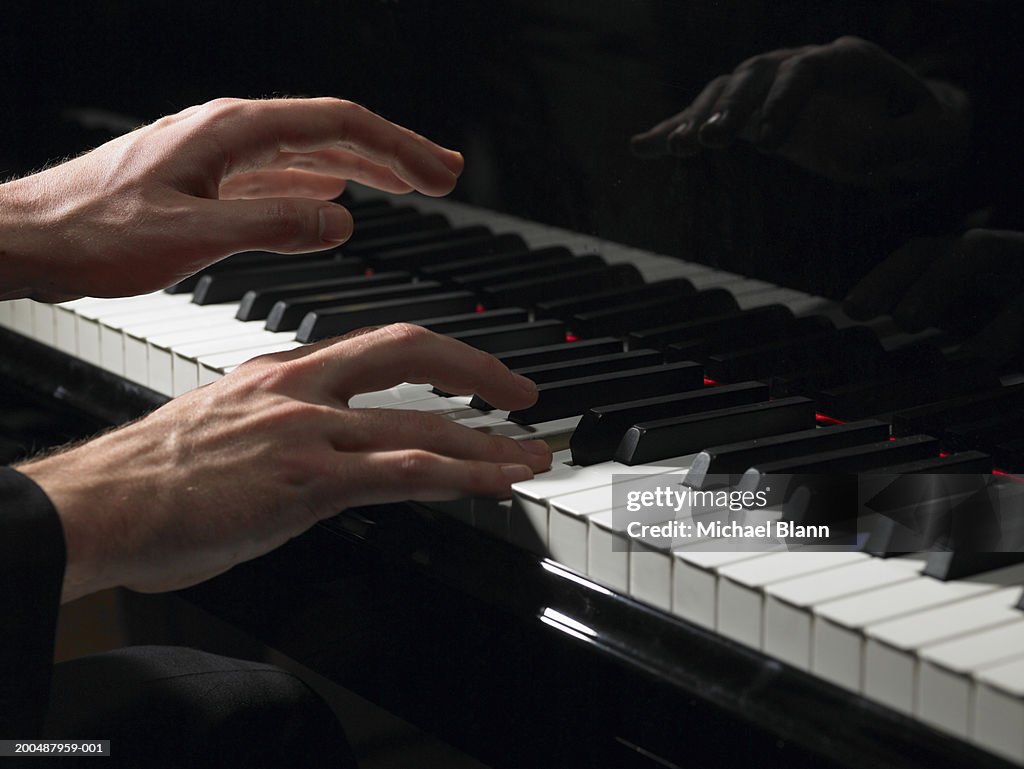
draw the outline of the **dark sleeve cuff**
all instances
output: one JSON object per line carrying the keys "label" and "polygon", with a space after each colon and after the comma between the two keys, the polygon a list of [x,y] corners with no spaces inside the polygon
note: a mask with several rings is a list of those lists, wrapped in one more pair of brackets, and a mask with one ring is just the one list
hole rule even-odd
{"label": "dark sleeve cuff", "polygon": [[32,738],[39,734],[48,701],[57,614],[60,602],[66,555],[62,525],[54,507],[42,489],[29,478],[9,468],[0,468],[0,739]]}

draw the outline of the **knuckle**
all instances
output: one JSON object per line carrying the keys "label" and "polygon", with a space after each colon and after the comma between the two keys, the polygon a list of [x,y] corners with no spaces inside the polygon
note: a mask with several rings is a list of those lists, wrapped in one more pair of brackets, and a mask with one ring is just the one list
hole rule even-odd
{"label": "knuckle", "polygon": [[279,244],[298,246],[307,242],[306,236],[311,227],[299,206],[289,199],[278,199],[268,203],[265,213],[266,224]]}
{"label": "knuckle", "polygon": [[431,460],[431,456],[429,452],[419,449],[407,449],[400,452],[397,458],[396,471],[402,481],[408,484],[416,484],[425,480],[429,475]]}
{"label": "knuckle", "polygon": [[412,347],[423,343],[434,335],[425,328],[409,323],[402,322],[388,325],[382,328],[381,332],[385,334],[395,343],[404,347]]}

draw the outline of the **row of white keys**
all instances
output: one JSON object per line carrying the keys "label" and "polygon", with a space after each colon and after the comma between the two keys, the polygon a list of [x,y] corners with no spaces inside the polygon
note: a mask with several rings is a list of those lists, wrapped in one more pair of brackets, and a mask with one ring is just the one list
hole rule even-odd
{"label": "row of white keys", "polygon": [[924,555],[893,558],[868,558],[824,571],[764,586],[762,648],[768,654],[801,669],[815,672],[842,686],[848,679],[840,672],[830,676],[829,660],[818,658],[817,609],[831,601],[859,593],[913,579],[919,575],[924,565]]}
{"label": "row of white keys", "polygon": [[[1024,567],[1015,567],[975,577],[944,582],[928,576],[922,576],[897,584],[826,603],[816,609],[814,669],[822,675],[855,691],[866,690],[866,675],[865,654],[868,629],[873,625],[914,613],[951,604],[990,592],[1001,586],[1024,584]],[[881,672],[876,667],[872,672],[872,690],[879,688],[877,674]],[[936,629],[936,635],[952,632],[951,627]],[[828,649],[827,655],[818,651]]]}

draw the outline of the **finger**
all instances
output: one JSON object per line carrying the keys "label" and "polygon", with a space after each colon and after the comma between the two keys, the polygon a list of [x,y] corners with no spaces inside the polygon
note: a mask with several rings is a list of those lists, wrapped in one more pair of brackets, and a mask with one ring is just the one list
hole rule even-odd
{"label": "finger", "polygon": [[775,151],[788,140],[805,105],[824,79],[824,60],[827,55],[821,46],[786,60],[781,63],[763,103],[759,132],[756,142],[759,148],[766,151]]}
{"label": "finger", "polygon": [[265,164],[260,170],[282,170],[291,169],[309,171],[356,181],[386,191],[400,194],[411,191],[411,186],[400,178],[390,169],[372,162],[352,152],[335,149],[306,153],[282,152]]}
{"label": "finger", "polygon": [[909,288],[893,310],[893,317],[900,326],[913,332],[932,325],[947,326],[962,326],[951,314],[957,306],[964,313],[960,321],[969,321],[966,311],[980,312],[988,308],[972,307],[974,275],[983,265],[965,257],[962,242],[954,241],[933,254],[933,259],[919,278]]}
{"label": "finger", "polygon": [[634,136],[631,141],[632,150],[637,154],[643,156],[655,156],[667,154],[686,156],[698,153],[700,149],[696,131],[706,121],[715,102],[728,80],[728,76],[722,76],[711,81],[685,110],[662,122],[645,132]]}
{"label": "finger", "polygon": [[197,234],[189,240],[194,252],[192,261],[208,263],[229,254],[247,250],[264,250],[281,253],[300,253],[325,249],[336,246],[350,237],[353,230],[352,215],[342,206],[318,200],[294,197],[272,197],[247,200],[212,200],[189,197],[183,208],[187,209],[189,231]]}
{"label": "finger", "polygon": [[934,238],[912,240],[896,251],[872,270],[849,294],[844,304],[844,310],[852,319],[865,320],[892,311],[910,288],[927,269],[938,253],[950,250],[950,241]]}
{"label": "finger", "polygon": [[345,460],[336,480],[339,486],[339,493],[347,507],[405,501],[441,501],[467,497],[493,497],[506,498],[510,496],[512,483],[528,480],[534,476],[529,466],[518,464],[498,464],[480,461],[455,459],[413,449],[409,450],[339,455]]}
{"label": "finger", "polygon": [[341,194],[347,184],[343,178],[299,170],[282,170],[280,171],[258,171],[237,175],[221,183],[219,193],[221,199],[248,199],[272,197],[300,197],[324,200],[331,200]]}
{"label": "finger", "polygon": [[333,344],[328,343],[302,358],[302,365],[324,370],[319,378],[334,397],[346,403],[355,394],[387,389],[401,383],[430,383],[452,394],[478,394],[499,409],[520,409],[533,404],[537,397],[536,386],[529,380],[512,372],[492,356],[455,340],[439,335],[417,326],[402,323],[383,327]]}
{"label": "finger", "polygon": [[363,452],[414,448],[458,459],[470,459],[506,464],[526,464],[535,472],[550,469],[552,453],[544,441],[518,441],[502,436],[494,436],[462,426],[441,416],[409,410],[367,409],[353,409],[339,412],[338,428],[333,433],[332,442],[336,450],[350,452]]}
{"label": "finger", "polygon": [[713,148],[725,148],[735,141],[750,119],[760,108],[774,79],[779,64],[773,59],[763,58],[752,61],[730,78],[711,109],[711,114],[700,128],[698,135],[701,144]]}
{"label": "finger", "polygon": [[336,148],[350,151],[377,164],[391,169],[395,175],[416,189],[428,195],[444,195],[451,191],[464,164],[460,154],[446,149],[351,102],[330,98],[312,99],[281,99],[258,101],[227,99],[213,101],[191,116],[190,120],[208,120],[214,137],[213,145],[230,161],[226,173],[243,172],[260,167],[282,151],[307,152]]}

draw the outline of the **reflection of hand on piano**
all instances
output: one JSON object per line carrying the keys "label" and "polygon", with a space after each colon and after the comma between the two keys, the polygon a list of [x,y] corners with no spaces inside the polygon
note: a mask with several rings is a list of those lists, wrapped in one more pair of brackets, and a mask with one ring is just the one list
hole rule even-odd
{"label": "reflection of hand on piano", "polygon": [[728,148],[738,140],[750,141],[762,151],[776,153],[809,170],[838,181],[870,185],[894,179],[912,180],[933,178],[941,174],[960,154],[967,130],[965,94],[949,84],[925,80],[876,45],[857,38],[844,37],[828,44],[772,51],[743,61],[732,73],[713,79],[687,108],[631,140],[636,154],[692,156],[704,149]]}
{"label": "reflection of hand on piano", "polygon": [[934,325],[972,334],[967,346],[980,355],[1001,363],[1010,361],[1020,353],[1024,336],[1024,232],[974,229],[955,239],[923,238],[910,241],[877,266],[849,295],[844,309],[854,318],[864,319],[890,312],[899,325],[912,332]]}
{"label": "reflection of hand on piano", "polygon": [[248,101],[223,98],[161,119],[68,162],[0,187],[3,204],[4,272],[0,274],[0,298],[27,296],[46,301],[60,301],[78,296],[114,296],[138,294],[160,289],[230,254],[249,249],[264,249],[283,253],[306,252],[334,247],[352,234],[352,218],[342,206],[326,203],[340,193],[349,178],[398,194],[415,189],[434,196],[449,193],[462,169],[462,157],[347,101],[321,99]]}
{"label": "reflection of hand on piano", "polygon": [[48,493],[63,520],[68,556],[64,600],[117,584],[150,593],[194,584],[275,548],[345,507],[407,500],[436,501],[468,496],[509,496],[511,485],[551,466],[551,452],[543,441],[516,441],[460,426],[433,414],[347,407],[351,396],[407,383],[431,383],[455,394],[477,393],[502,409],[526,408],[538,398],[534,383],[511,372],[490,355],[419,327],[401,324],[357,333],[343,339],[254,359],[216,383],[175,400],[144,419],[78,447],[19,467]]}

